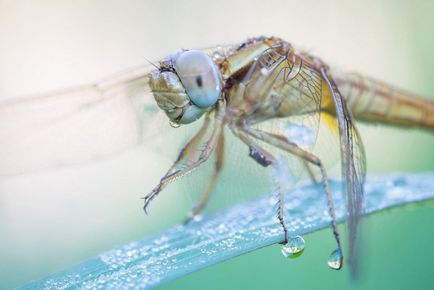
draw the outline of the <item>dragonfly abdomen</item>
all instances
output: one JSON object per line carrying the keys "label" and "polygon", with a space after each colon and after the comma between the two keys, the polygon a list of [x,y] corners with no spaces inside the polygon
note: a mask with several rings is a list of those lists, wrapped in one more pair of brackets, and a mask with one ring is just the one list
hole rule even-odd
{"label": "dragonfly abdomen", "polygon": [[408,92],[398,89],[383,82],[364,77],[357,74],[351,74],[341,77],[335,77],[339,85],[339,88],[347,100],[348,106],[355,118],[362,121],[383,123],[396,126],[413,127],[418,127],[428,129],[434,129],[434,101],[429,100]]}

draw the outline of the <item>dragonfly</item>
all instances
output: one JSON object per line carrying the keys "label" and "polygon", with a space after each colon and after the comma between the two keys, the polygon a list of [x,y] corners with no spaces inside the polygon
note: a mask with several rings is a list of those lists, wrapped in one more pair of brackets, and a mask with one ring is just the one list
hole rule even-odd
{"label": "dragonfly", "polygon": [[[144,198],[145,212],[151,201],[158,196],[167,185],[192,172],[215,156],[213,173],[188,219],[192,219],[203,211],[222,171],[225,153],[225,127],[247,148],[248,155],[258,166],[280,169],[278,152],[294,156],[302,162],[313,182],[322,185],[327,201],[332,231],[338,248],[331,253],[337,262],[331,268],[339,270],[343,264],[342,248],[329,181],[328,169],[322,157],[315,153],[312,146],[318,146],[316,138],[324,126],[337,136],[340,155],[342,181],[347,203],[349,241],[348,260],[352,270],[356,272],[357,258],[356,244],[359,218],[363,211],[363,189],[366,173],[366,158],[362,140],[354,120],[381,123],[396,126],[434,130],[434,102],[371,78],[354,73],[343,73],[331,68],[320,58],[306,52],[296,50],[289,42],[277,37],[256,37],[234,45],[219,46],[198,50],[183,49],[164,58],[156,64],[134,68],[93,84],[42,95],[0,102],[0,138],[7,141],[0,151],[0,175],[20,174],[53,166],[80,162],[120,151],[143,142],[146,137],[160,135],[163,122],[173,128],[186,127],[202,122],[192,138],[183,146],[174,162],[157,184]],[[303,136],[287,135],[280,125],[286,122],[306,128],[315,136],[308,145],[301,142]],[[282,244],[287,244],[290,240],[284,218],[284,201],[286,190],[278,184],[278,219],[285,235]],[[81,137],[79,142],[65,153],[65,144],[69,144],[75,133]],[[36,147],[45,147],[47,154],[31,154]],[[46,145],[43,140],[57,134],[61,137]],[[118,127],[121,119],[127,129]],[[96,133],[100,138],[91,139]]]}

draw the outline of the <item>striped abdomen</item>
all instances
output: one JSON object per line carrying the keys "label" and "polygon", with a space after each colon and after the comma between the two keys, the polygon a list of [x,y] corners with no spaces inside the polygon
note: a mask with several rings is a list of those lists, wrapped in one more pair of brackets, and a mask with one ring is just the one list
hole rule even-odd
{"label": "striped abdomen", "polygon": [[361,76],[357,74],[350,74],[343,76],[335,76],[335,79],[339,86],[340,91],[342,92],[347,100],[347,104],[355,119],[363,121],[384,123],[397,126],[414,127],[418,127],[426,129],[434,129],[434,101],[422,98],[414,94],[401,90],[382,82]]}

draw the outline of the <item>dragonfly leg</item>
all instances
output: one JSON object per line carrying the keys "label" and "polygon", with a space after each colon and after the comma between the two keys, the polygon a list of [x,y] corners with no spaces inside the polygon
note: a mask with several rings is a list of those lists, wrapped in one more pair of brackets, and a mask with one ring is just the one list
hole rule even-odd
{"label": "dragonfly leg", "polygon": [[[214,149],[217,138],[220,134],[222,125],[221,122],[216,122],[212,134],[204,143],[203,148],[199,148],[203,145],[203,140],[209,127],[209,118],[208,114],[203,125],[203,126],[181,151],[174,163],[167,172],[160,180],[159,184],[148,194],[144,198],[144,209],[145,213],[150,201],[154,199],[165,186],[171,182],[189,173],[206,161]],[[183,166],[183,162],[189,160],[196,160],[189,163]]]}
{"label": "dragonfly leg", "polygon": [[299,157],[309,163],[319,167],[322,177],[322,181],[326,195],[329,209],[329,213],[332,219],[332,230],[338,246],[338,249],[342,252],[341,245],[335,212],[334,205],[332,197],[327,173],[325,168],[320,158],[313,154],[303,149],[296,144],[289,141],[285,138],[282,138],[281,136],[259,130],[253,128],[248,126],[244,126],[243,129],[246,133],[255,138],[263,141],[267,143]]}
{"label": "dragonfly leg", "polygon": [[[277,160],[275,156],[267,151],[261,147],[251,138],[244,132],[237,127],[231,126],[231,129],[235,136],[236,136],[244,143],[249,147],[250,152],[250,156],[262,166],[266,166],[270,165],[275,167],[277,164]],[[287,227],[284,220],[284,199],[285,193],[279,186],[278,191],[279,191],[278,208],[278,217],[279,221],[283,228],[285,237],[284,241],[281,242],[281,244],[286,244],[288,241],[288,232]],[[256,154],[252,156],[252,151],[256,152]]]}
{"label": "dragonfly leg", "polygon": [[216,156],[215,167],[214,172],[205,189],[201,194],[199,201],[196,206],[192,209],[192,211],[189,215],[184,222],[185,224],[189,222],[196,216],[200,215],[200,214],[206,205],[209,199],[210,194],[215,186],[217,180],[222,168],[224,161],[224,136],[223,130],[217,142],[216,149]]}
{"label": "dragonfly leg", "polygon": [[311,166],[313,165],[305,160],[303,160],[303,163],[307,171],[312,182],[313,183],[316,185],[320,184],[321,182],[316,175],[316,174]]}

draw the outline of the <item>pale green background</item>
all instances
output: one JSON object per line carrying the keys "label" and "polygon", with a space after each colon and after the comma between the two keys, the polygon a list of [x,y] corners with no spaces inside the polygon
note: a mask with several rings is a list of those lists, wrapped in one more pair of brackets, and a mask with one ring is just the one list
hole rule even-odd
{"label": "pale green background", "polygon": [[[434,96],[434,1],[120,1],[0,1],[0,98],[8,98],[88,82],[133,65],[143,62],[143,57],[155,60],[177,49],[238,42],[248,37],[260,35],[276,35],[320,56],[330,64],[343,69],[355,70],[384,80],[423,95]],[[77,263],[102,251],[161,230],[178,223],[193,203],[190,195],[171,189],[154,203],[149,218],[143,215],[139,197],[156,182],[176,151],[162,157],[139,148],[99,162],[0,180],[0,288],[10,288]],[[218,265],[168,284],[160,289],[351,289],[432,289],[434,285],[434,231],[431,225],[434,215],[433,202],[392,210],[367,218],[363,270],[360,285],[353,285],[349,282],[347,270],[336,272],[326,269],[325,260],[334,243],[329,230],[306,236],[307,248],[301,259],[289,261],[281,257],[278,246],[270,247]],[[430,133],[373,126],[360,126],[368,159],[368,173],[434,170],[434,136]],[[242,191],[250,191],[247,185]]]}

